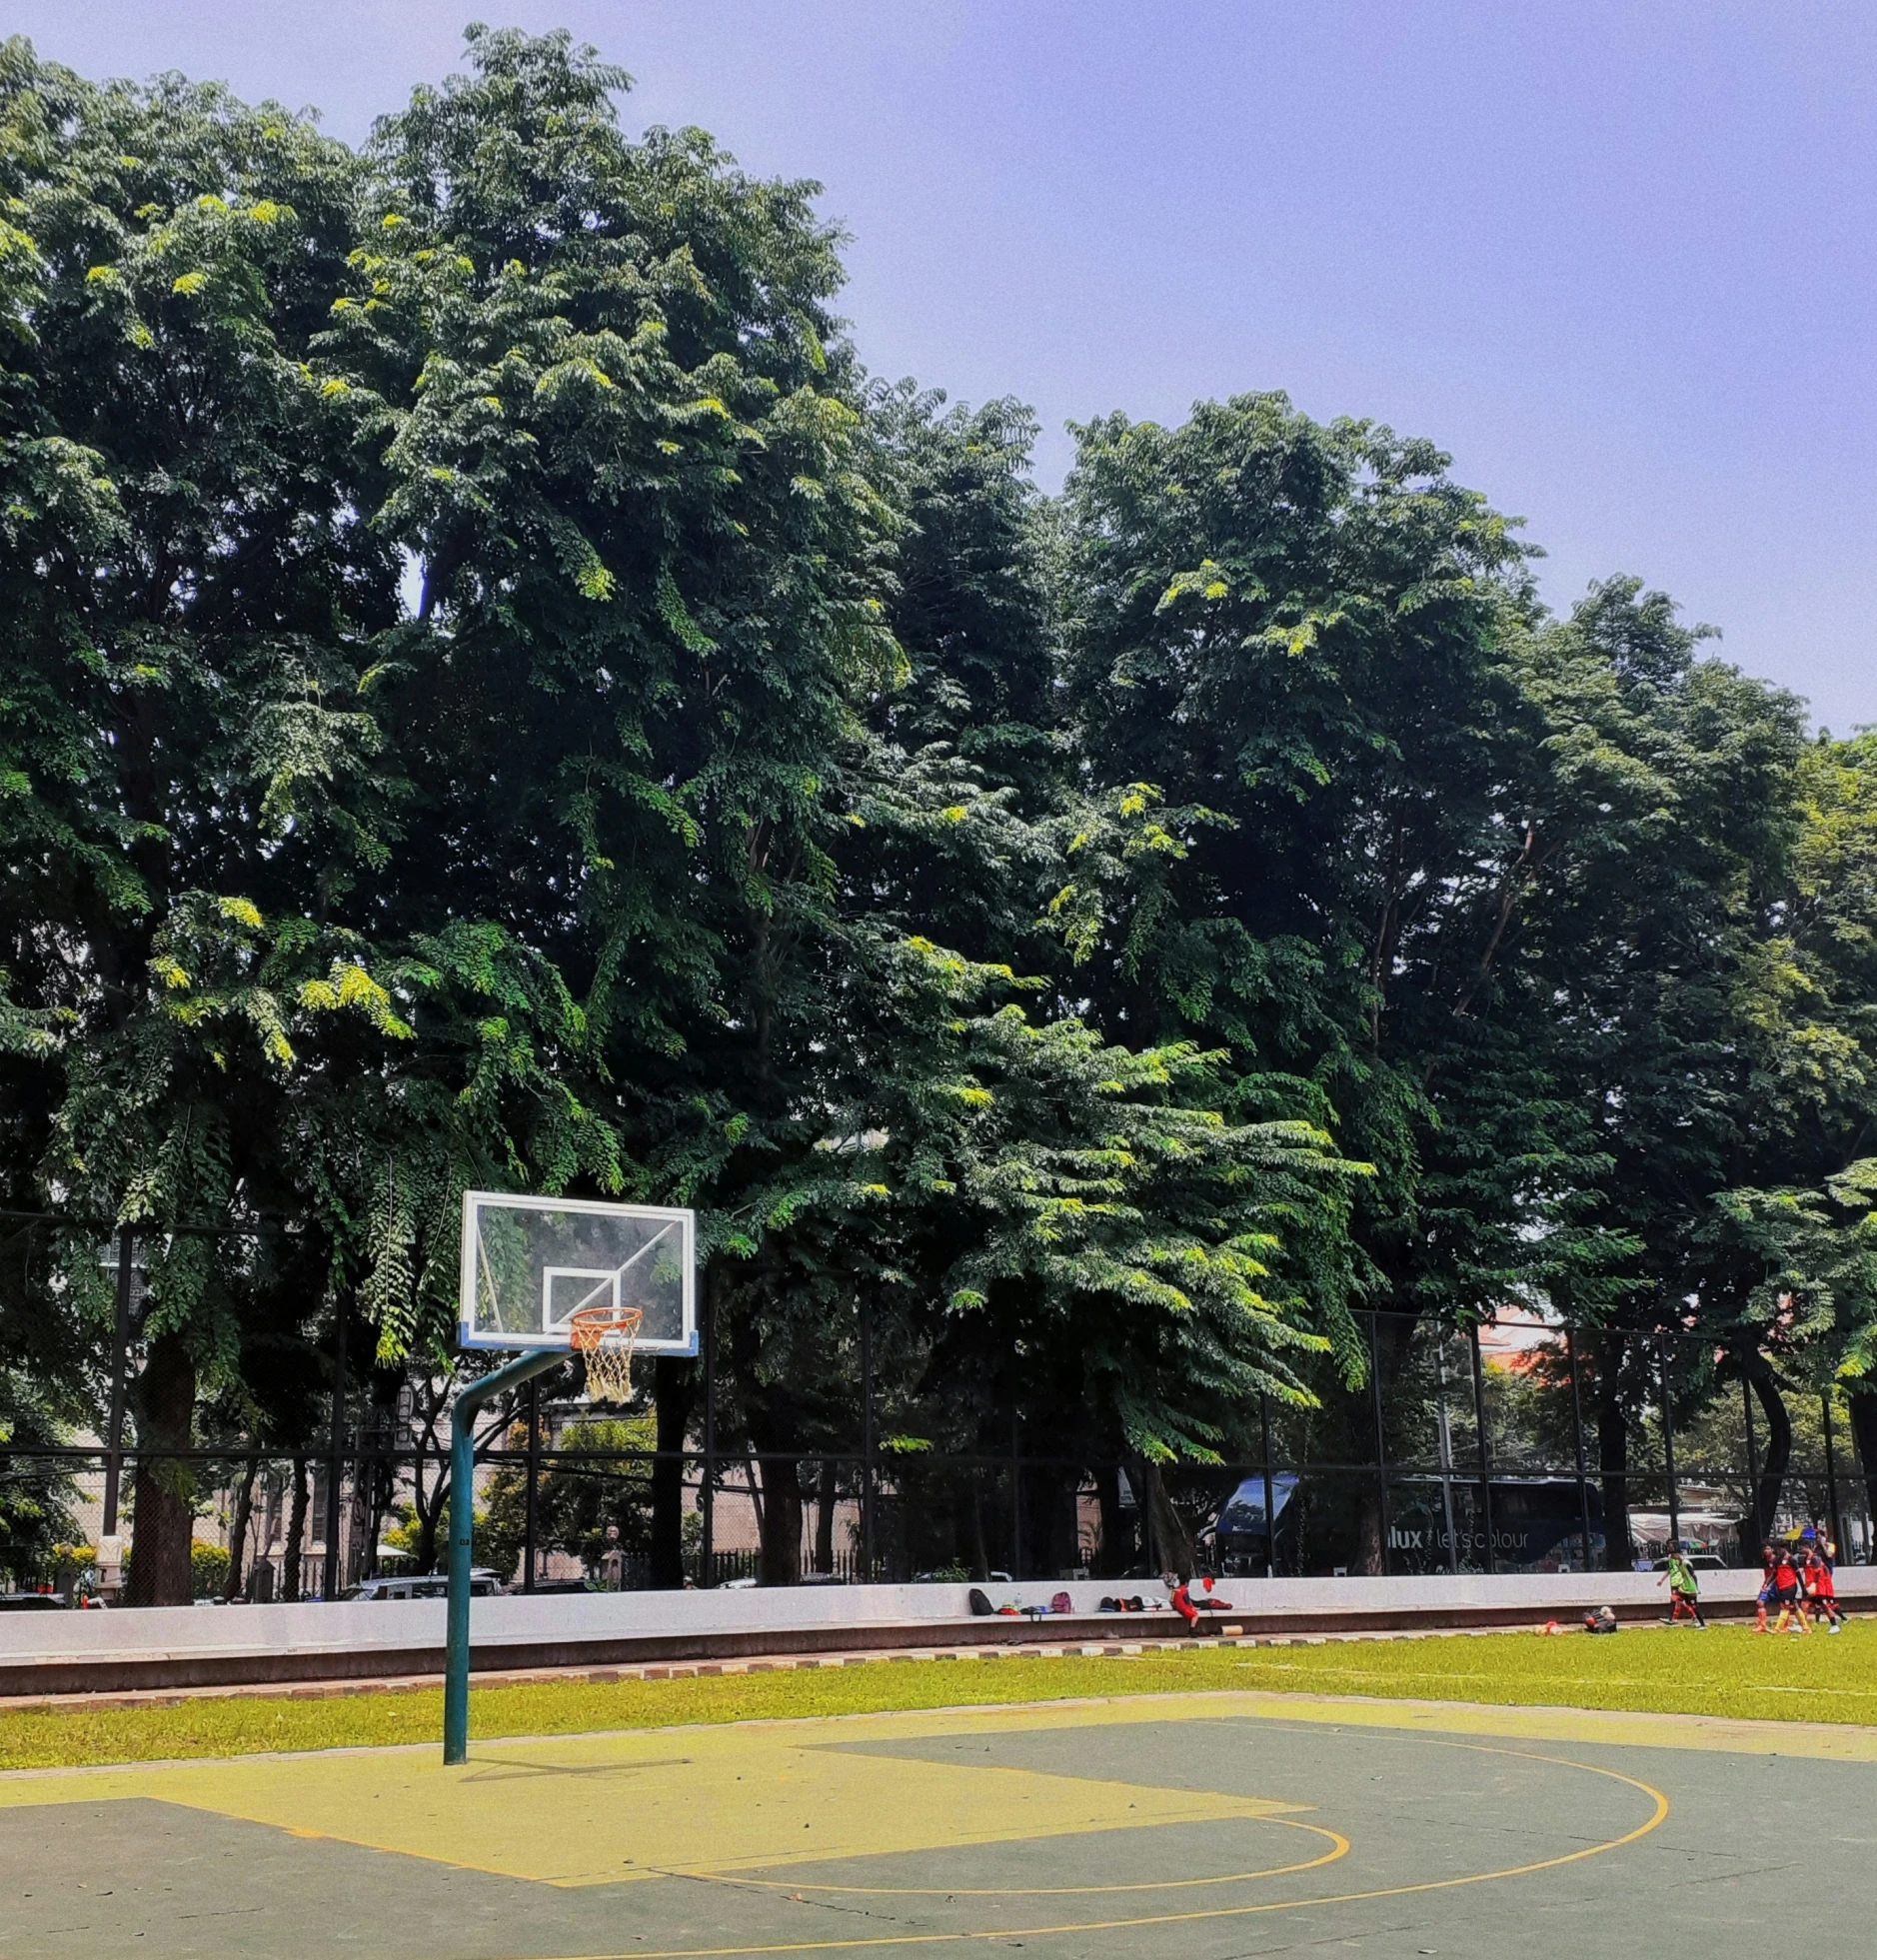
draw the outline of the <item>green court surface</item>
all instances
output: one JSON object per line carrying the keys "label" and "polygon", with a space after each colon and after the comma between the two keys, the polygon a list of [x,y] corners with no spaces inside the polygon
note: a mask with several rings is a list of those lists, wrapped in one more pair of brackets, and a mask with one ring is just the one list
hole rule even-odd
{"label": "green court surface", "polygon": [[1698,1718],[1244,1694],[1203,1694],[477,1742],[467,1765],[446,1770],[434,1748],[345,1751],[0,1776],[0,1955],[299,1956],[358,1950],[394,1960],[574,1960],[1019,1947],[1049,1957],[1177,1953],[1205,1960],[1330,1948],[1367,1955],[1745,1955],[1787,1942],[1796,1924],[1859,1951],[1865,1864],[1877,1839],[1877,1730]]}

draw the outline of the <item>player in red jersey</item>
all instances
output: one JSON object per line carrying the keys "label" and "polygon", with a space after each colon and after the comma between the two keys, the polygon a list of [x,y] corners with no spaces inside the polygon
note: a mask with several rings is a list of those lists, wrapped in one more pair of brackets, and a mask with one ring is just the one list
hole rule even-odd
{"label": "player in red jersey", "polygon": [[1842,1629],[1843,1615],[1836,1601],[1833,1562],[1836,1547],[1827,1540],[1815,1539],[1806,1549],[1801,1570],[1801,1581],[1806,1600],[1815,1615],[1826,1622],[1828,1633],[1836,1634]]}
{"label": "player in red jersey", "polygon": [[1169,1572],[1165,1577],[1169,1603],[1184,1621],[1188,1635],[1196,1635],[1198,1630],[1198,1611],[1190,1596],[1189,1581]]}
{"label": "player in red jersey", "polygon": [[1779,1608],[1778,1618],[1772,1630],[1776,1634],[1785,1632],[1791,1622],[1794,1632],[1810,1633],[1810,1622],[1801,1588],[1799,1564],[1792,1547],[1783,1545],[1778,1549],[1774,1573],[1774,1598]]}
{"label": "player in red jersey", "polygon": [[1762,1583],[1757,1596],[1757,1614],[1755,1630],[1762,1633],[1767,1632],[1769,1608],[1773,1600],[1777,1554],[1772,1542],[1763,1543],[1762,1554],[1763,1568]]}

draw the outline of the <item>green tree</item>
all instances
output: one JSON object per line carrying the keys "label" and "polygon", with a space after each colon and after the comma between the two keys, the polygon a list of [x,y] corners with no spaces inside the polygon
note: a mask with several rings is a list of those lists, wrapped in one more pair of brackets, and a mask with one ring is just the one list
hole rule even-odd
{"label": "green tree", "polygon": [[1753,1029],[1795,825],[1794,769],[1801,741],[1797,703],[1698,651],[1700,634],[1681,626],[1668,599],[1622,579],[1594,588],[1568,619],[1546,625],[1522,650],[1530,691],[1545,715],[1557,846],[1533,959],[1546,994],[1557,1079],[1570,1085],[1592,1141],[1577,1175],[1581,1202],[1617,1256],[1597,1275],[1601,1298],[1558,1288],[1566,1308],[1601,1325],[1594,1367],[1606,1538],[1612,1568],[1626,1569],[1632,1556],[1624,1520],[1640,1409],[1656,1393],[1652,1333],[1686,1328],[1697,1314],[1752,1375],[1776,1435],[1785,1433],[1774,1380],[1761,1354],[1760,1265],[1725,1248],[1718,1195],[1789,1161],[1794,1139],[1762,1068],[1770,1053]]}
{"label": "green tree", "polygon": [[[1600,1259],[1569,1205],[1586,1139],[1548,1064],[1543,998],[1529,977],[1526,927],[1550,847],[1531,807],[1545,776],[1543,736],[1516,654],[1535,614],[1512,526],[1448,477],[1440,452],[1367,423],[1316,424],[1270,394],[1203,404],[1175,431],[1113,417],[1083,427],[1067,491],[1069,667],[1077,743],[1097,781],[1124,786],[1076,839],[1073,881],[1058,900],[1103,1023],[1161,1041],[1187,1035],[1228,1048],[1227,1113],[1305,1115],[1375,1173],[1355,1188],[1350,1222],[1362,1295],[1383,1310],[1373,1358],[1390,1382],[1405,1364],[1418,1316],[1468,1317]],[[1347,1384],[1366,1382],[1371,1357],[1330,1290],[1317,1296]],[[1362,1563],[1379,1570],[1381,1511],[1369,1496],[1360,1524]],[[1349,1402],[1350,1447],[1366,1432],[1366,1408]]]}
{"label": "green tree", "polygon": [[9,218],[10,332],[4,412],[9,513],[0,552],[4,718],[6,986],[14,1106],[7,1175],[149,1230],[149,1357],[132,1396],[141,1443],[135,1504],[143,1541],[131,1597],[148,1602],[189,1597],[190,1471],[150,1448],[189,1443],[197,1381],[231,1366],[236,1343],[234,1293],[202,1236],[173,1231],[279,1205],[296,983],[323,965],[322,891],[370,848],[376,773],[368,727],[346,704],[357,691],[357,637],[395,604],[391,561],[352,517],[337,455],[334,413],[304,363],[350,241],[351,158],[302,119],[172,79],[144,88],[91,86],[13,41],[0,54],[0,161]]}
{"label": "green tree", "polygon": [[[607,1551],[617,1548],[625,1557],[644,1558],[651,1549],[652,1511],[651,1469],[644,1457],[656,1447],[656,1418],[643,1414],[622,1419],[597,1418],[570,1423],[556,1439],[554,1457],[537,1486],[537,1542],[542,1551],[560,1551],[579,1558],[591,1576],[598,1576]],[[521,1569],[526,1543],[527,1469],[508,1459],[488,1479],[474,1532],[476,1558],[507,1580]],[[526,1426],[509,1431],[508,1447],[512,1453],[526,1450]]]}
{"label": "green tree", "polygon": [[[433,909],[435,932],[388,909],[408,790],[371,700],[401,631],[397,542],[366,522],[355,465],[369,445],[362,405],[316,353],[350,277],[360,163],[303,118],[171,78],[144,88],[91,86],[9,42],[0,65],[11,316],[2,468],[13,487],[4,545],[4,900],[7,1182],[140,1228],[148,1269],[147,1356],[131,1397],[138,1435],[136,1600],[186,1600],[192,1477],[186,1458],[198,1392],[228,1385],[262,1292],[304,1323],[369,1266],[376,1313],[410,1252],[400,1161],[515,1179],[611,1165],[612,1139],[578,1101],[580,1017],[551,968],[489,924]],[[78,1269],[51,1305],[97,1302]]]}

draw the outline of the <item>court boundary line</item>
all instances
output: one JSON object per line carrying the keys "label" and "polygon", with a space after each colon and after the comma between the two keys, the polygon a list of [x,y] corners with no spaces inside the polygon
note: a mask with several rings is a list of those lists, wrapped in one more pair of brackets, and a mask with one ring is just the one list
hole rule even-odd
{"label": "court boundary line", "polygon": [[[1506,1880],[1562,1867],[1623,1848],[1654,1832],[1671,1812],[1667,1795],[1640,1779],[1600,1765],[1532,1752],[1423,1736],[1437,1745],[1548,1763],[1600,1776],[1636,1789],[1653,1800],[1653,1813],[1644,1823],[1622,1835],[1554,1857],[1483,1873],[1307,1898],[1047,1926],[1019,1926],[927,1933],[654,1950],[641,1946],[612,1953],[565,1956],[564,1960],[745,1960],[758,1956],[1017,1940],[1203,1922],[1414,1895]],[[508,1960],[563,1960],[559,1956],[512,1956]],[[718,1882],[737,1884],[734,1874]]]}
{"label": "court boundary line", "polygon": [[[868,1896],[1010,1897],[1079,1896],[1191,1888],[1241,1883],[1313,1869],[1338,1860],[1351,1850],[1351,1841],[1335,1830],[1273,1814],[1267,1816],[1199,1821],[1229,1821],[1250,1824],[1268,1823],[1299,1829],[1331,1840],[1333,1850],[1316,1858],[1285,1866],[1203,1877],[1082,1886],[996,1887],[923,1887],[820,1884],[811,1881],[752,1878],[743,1873],[689,1868],[661,1869],[658,1875],[720,1883],[739,1888]],[[1150,1823],[1128,1828],[1142,1830],[1191,1827],[1184,1824]],[[1006,1843],[1042,1843],[1041,1837],[1000,1841]],[[978,1848],[958,1846],[939,1849]],[[1074,1832],[1050,1835],[1081,1835]]]}

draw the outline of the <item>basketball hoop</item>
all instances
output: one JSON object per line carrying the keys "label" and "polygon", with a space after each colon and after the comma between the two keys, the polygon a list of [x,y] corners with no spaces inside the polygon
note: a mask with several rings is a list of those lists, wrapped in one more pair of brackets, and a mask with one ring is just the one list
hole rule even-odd
{"label": "basketball hoop", "polygon": [[633,1348],[644,1318],[642,1308],[598,1305],[578,1309],[567,1320],[570,1348],[583,1356],[586,1364],[587,1392],[589,1401],[625,1405],[633,1395],[630,1371]]}

